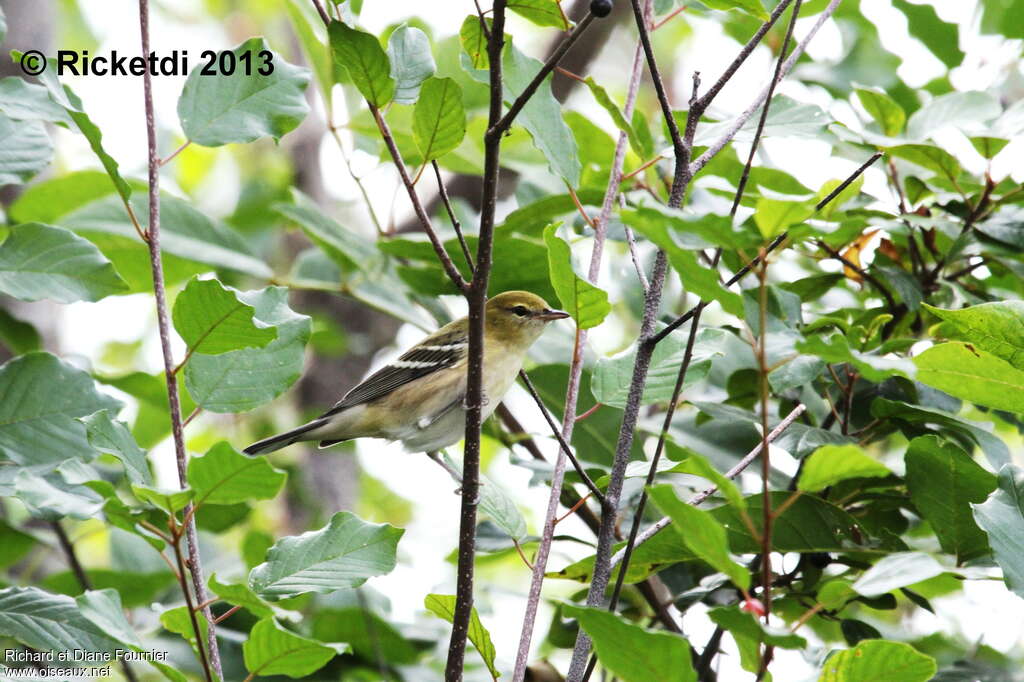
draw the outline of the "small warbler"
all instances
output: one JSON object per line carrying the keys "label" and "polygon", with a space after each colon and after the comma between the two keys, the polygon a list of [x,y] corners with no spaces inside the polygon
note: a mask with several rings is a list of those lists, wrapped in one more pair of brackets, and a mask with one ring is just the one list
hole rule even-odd
{"label": "small warbler", "polygon": [[[402,442],[409,451],[433,452],[458,442],[464,436],[469,322],[464,316],[442,327],[355,387],[323,415],[293,430],[256,442],[244,450],[250,454],[268,453],[299,441],[318,441],[321,448],[358,437],[373,437]],[[527,351],[550,321],[570,317],[567,313],[551,309],[541,297],[525,291],[508,291],[487,300],[485,311],[483,381],[484,397],[483,418],[490,416],[514,381],[523,363]]]}

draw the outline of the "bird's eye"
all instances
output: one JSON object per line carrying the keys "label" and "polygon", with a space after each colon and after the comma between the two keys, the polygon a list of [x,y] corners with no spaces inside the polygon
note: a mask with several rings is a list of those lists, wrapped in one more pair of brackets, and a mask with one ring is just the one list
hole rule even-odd
{"label": "bird's eye", "polygon": [[510,310],[517,316],[523,317],[527,316],[529,312],[528,308],[522,305],[517,305]]}

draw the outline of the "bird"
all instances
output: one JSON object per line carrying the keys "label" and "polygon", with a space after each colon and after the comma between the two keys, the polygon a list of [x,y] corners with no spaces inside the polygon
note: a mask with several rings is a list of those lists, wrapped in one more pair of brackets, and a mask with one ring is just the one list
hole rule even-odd
{"label": "bird", "polygon": [[[350,390],[331,408],[315,419],[294,429],[259,441],[244,449],[250,455],[270,453],[300,441],[318,441],[321,448],[357,438],[371,437],[400,442],[411,452],[436,452],[463,439],[465,427],[469,321],[465,316],[443,326]],[[485,304],[482,420],[490,416],[514,381],[523,364],[527,351],[552,321],[571,317],[568,313],[551,308],[541,296],[525,291],[507,291],[490,298]]]}

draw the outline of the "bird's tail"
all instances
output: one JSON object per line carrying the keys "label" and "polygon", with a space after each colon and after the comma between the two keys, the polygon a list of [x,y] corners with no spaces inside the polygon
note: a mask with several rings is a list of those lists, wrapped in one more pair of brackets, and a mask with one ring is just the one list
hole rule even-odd
{"label": "bird's tail", "polygon": [[259,441],[245,448],[244,452],[248,454],[263,454],[270,453],[292,444],[300,440],[308,440],[302,438],[303,435],[320,427],[328,423],[329,418],[318,418],[294,429]]}

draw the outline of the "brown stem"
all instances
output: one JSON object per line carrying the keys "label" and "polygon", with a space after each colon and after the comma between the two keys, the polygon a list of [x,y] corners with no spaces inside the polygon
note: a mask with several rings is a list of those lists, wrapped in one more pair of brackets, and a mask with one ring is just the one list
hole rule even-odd
{"label": "brown stem", "polygon": [[[159,159],[157,153],[156,126],[153,106],[151,74],[147,69],[143,76],[145,113],[148,147],[148,177],[149,223],[147,231],[149,252],[157,314],[176,460],[180,483],[184,488],[187,484],[186,476],[187,456],[185,449],[178,387],[171,347],[169,318],[162,264],[160,232]],[[187,527],[189,560],[196,599],[203,602],[206,597],[195,524],[193,520]],[[207,641],[209,646],[209,661],[204,652],[202,657],[207,678],[222,677],[220,660],[212,614],[208,608],[203,612],[208,621]],[[141,42],[143,55],[150,53],[148,0],[139,0]],[[187,600],[191,600],[182,570],[182,584]],[[175,551],[180,554],[180,544],[175,542]],[[202,639],[196,624],[197,641]]]}
{"label": "brown stem", "polygon": [[[179,535],[171,545],[173,549],[178,569],[178,580],[186,602],[187,610],[196,640],[196,646],[200,660],[207,682],[213,682],[214,677],[204,644],[202,633],[196,614],[196,609],[189,586],[185,577],[187,571],[181,549],[181,539]],[[208,626],[212,628],[213,624],[212,618]],[[221,678],[221,674],[217,672],[217,679]]]}

